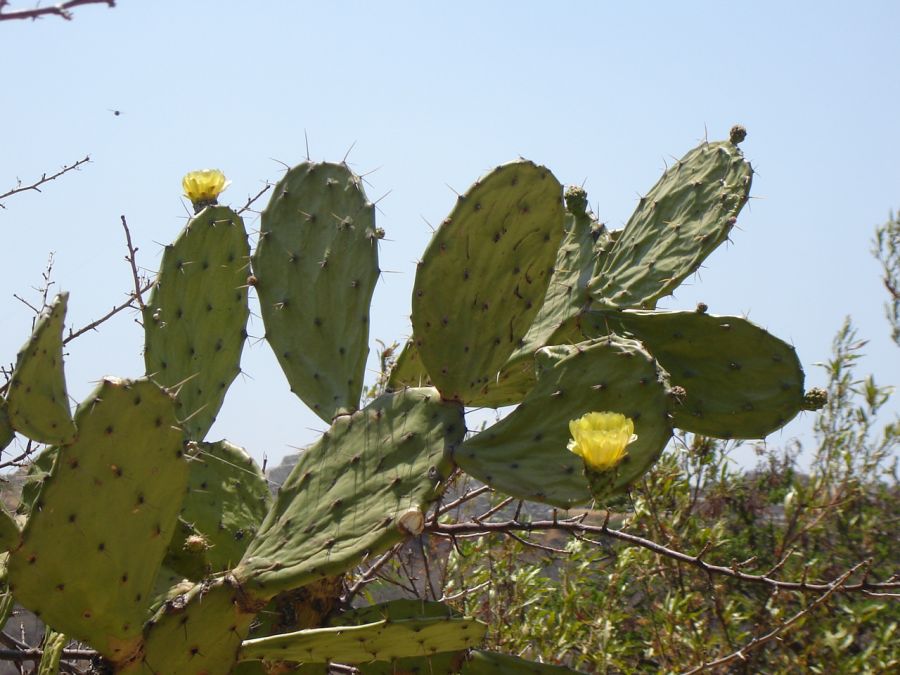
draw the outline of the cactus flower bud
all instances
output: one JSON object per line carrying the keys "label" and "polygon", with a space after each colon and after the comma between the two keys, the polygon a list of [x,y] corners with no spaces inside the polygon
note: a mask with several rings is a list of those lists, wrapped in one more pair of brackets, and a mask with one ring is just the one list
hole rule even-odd
{"label": "cactus flower bud", "polygon": [[583,459],[587,468],[593,471],[606,471],[615,467],[625,455],[627,445],[637,439],[632,420],[622,414],[610,412],[589,412],[578,419],[570,421],[569,427],[572,437],[567,446],[569,450]]}
{"label": "cactus flower bud", "polygon": [[217,203],[217,197],[230,183],[222,172],[216,169],[209,169],[190,172],[184,176],[182,183],[185,196],[189,199],[197,210],[207,205]]}

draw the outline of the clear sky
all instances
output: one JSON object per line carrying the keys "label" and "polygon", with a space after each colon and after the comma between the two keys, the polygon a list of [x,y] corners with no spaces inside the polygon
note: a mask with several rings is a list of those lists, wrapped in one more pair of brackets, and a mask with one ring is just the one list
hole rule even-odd
{"label": "clear sky", "polygon": [[[873,228],[900,206],[900,52],[897,48],[900,3],[892,2],[421,2],[119,1],[116,8],[76,8],[73,21],[0,22],[2,77],[0,192],[90,154],[92,163],[36,192],[7,198],[0,222],[7,262],[0,286],[0,347],[8,364],[29,333],[31,313],[12,293],[32,298],[49,252],[55,252],[54,281],[70,294],[70,323],[80,327],[123,300],[132,283],[119,216],[128,218],[142,266],[155,271],[163,244],[172,241],[186,221],[180,177],[193,168],[220,167],[234,183],[221,199],[236,206],[306,156],[306,134],[312,159],[340,161],[351,146],[348,163],[367,177],[369,198],[379,200],[379,224],[388,234],[381,247],[382,277],[373,304],[372,337],[388,342],[406,337],[415,261],[430,238],[429,226],[447,215],[455,197],[485,171],[520,155],[548,166],[563,183],[584,183],[595,212],[613,228],[620,227],[666,166],[704,138],[723,139],[735,122],[749,128],[743,151],[757,169],[752,195],[731,238],[664,308],[693,308],[700,299],[716,314],[742,314],[796,345],[810,386],[825,382],[815,363],[829,358],[831,339],[848,313],[869,342],[860,368],[888,385],[900,382],[900,360],[884,317],[885,293],[870,251]],[[210,439],[224,437],[271,461],[314,440],[324,425],[292,395],[265,341],[252,340],[244,352],[244,376],[233,385]],[[141,376],[143,331],[127,313],[71,344],[66,361],[70,395],[81,400],[101,375]],[[777,444],[809,433],[809,414],[769,438]],[[264,334],[258,318],[249,333]]]}

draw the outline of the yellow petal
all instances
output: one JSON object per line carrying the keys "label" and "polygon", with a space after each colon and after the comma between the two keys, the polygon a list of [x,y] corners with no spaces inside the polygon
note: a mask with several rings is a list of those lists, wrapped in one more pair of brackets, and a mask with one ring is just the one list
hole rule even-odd
{"label": "yellow petal", "polygon": [[631,419],[619,413],[609,412],[590,412],[577,419],[570,421],[569,428],[572,437],[567,446],[569,450],[583,459],[587,467],[596,471],[606,471],[616,466],[626,454],[626,446],[638,438],[634,433],[634,425]]}
{"label": "yellow petal", "polygon": [[208,169],[187,173],[183,179],[182,184],[185,196],[194,204],[206,202],[215,202],[218,196],[230,183],[222,172],[216,169]]}

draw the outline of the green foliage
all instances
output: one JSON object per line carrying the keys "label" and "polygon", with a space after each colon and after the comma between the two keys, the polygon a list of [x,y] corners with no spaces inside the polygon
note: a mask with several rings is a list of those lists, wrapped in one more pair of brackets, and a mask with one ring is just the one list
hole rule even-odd
{"label": "green foliage", "polygon": [[876,229],[873,253],[883,267],[883,282],[889,294],[889,299],[886,305],[886,314],[892,328],[892,338],[900,347],[900,215],[895,216],[892,212],[887,222]]}

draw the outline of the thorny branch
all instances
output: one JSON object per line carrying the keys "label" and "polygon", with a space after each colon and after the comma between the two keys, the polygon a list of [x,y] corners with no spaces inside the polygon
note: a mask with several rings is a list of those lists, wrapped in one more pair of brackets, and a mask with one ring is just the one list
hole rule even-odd
{"label": "thorny branch", "polygon": [[[41,186],[62,176],[67,173],[78,169],[83,165],[91,161],[89,155],[81,159],[70,165],[65,165],[58,171],[50,175],[44,172],[39,179],[28,185],[23,185],[20,179],[15,187],[0,195],[0,208],[7,208],[2,204],[2,200],[15,194],[27,191],[34,191],[41,192]],[[4,18],[4,14],[0,13],[0,19]],[[0,8],[2,8],[2,0],[0,0]]]}
{"label": "thorny branch", "polygon": [[111,8],[115,7],[115,0],[70,0],[53,5],[44,7],[36,7],[32,9],[14,10],[3,11],[9,4],[8,0],[0,0],[0,21],[22,19],[30,19],[35,20],[49,15],[58,16],[68,21],[73,18],[71,10],[79,6],[95,4],[104,4]]}
{"label": "thorny branch", "polygon": [[248,198],[247,202],[239,209],[235,212],[240,215],[249,209],[251,205],[255,202],[271,188],[272,184],[267,182],[263,188],[257,193],[253,196]]}
{"label": "thorny branch", "polygon": [[129,264],[131,269],[134,283],[134,291],[132,295],[133,299],[137,302],[140,308],[144,309],[145,305],[142,298],[143,286],[147,284],[147,279],[142,279],[138,271],[135,255],[138,249],[133,246],[130,231],[125,216],[121,215],[121,222],[125,232],[128,255],[124,258]]}
{"label": "thorny branch", "polygon": [[752,574],[741,571],[737,564],[730,567],[708,563],[703,559],[703,555],[690,555],[667,547],[645,538],[609,527],[607,522],[599,526],[585,523],[583,515],[573,518],[525,522],[512,519],[503,521],[481,522],[472,521],[453,523],[427,523],[426,530],[438,536],[453,538],[459,536],[475,536],[496,533],[528,532],[557,530],[577,535],[599,535],[619,540],[634,546],[638,546],[683,563],[697,567],[709,574],[727,576],[744,582],[768,585],[774,589],[814,592],[832,591],[868,593],[890,591],[900,588],[900,576],[896,575],[884,582],[872,583],[865,581],[852,584],[841,583],[839,588],[833,583],[814,583],[806,581],[784,581],[762,574]]}

